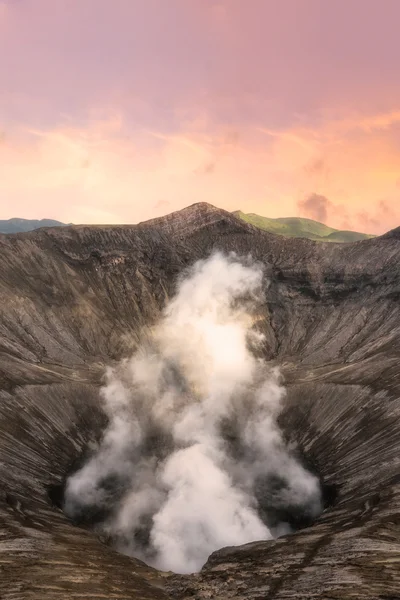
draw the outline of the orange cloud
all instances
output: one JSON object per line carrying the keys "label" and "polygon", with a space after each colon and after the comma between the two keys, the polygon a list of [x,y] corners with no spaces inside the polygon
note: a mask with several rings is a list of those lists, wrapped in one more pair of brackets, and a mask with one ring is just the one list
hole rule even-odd
{"label": "orange cloud", "polygon": [[[379,233],[393,227],[400,220],[398,179],[400,171],[400,156],[395,128],[400,121],[400,110],[389,113],[325,122],[313,129],[300,127],[274,132],[271,153],[279,164],[286,165],[286,170],[291,172],[291,188],[301,214],[310,215],[311,208],[303,199],[313,197],[320,198],[325,197],[327,201],[318,211],[315,205],[314,218],[318,213],[322,221],[328,219],[331,226],[361,229],[367,227],[369,231]],[[390,213],[381,210],[382,203],[392,207]]]}
{"label": "orange cloud", "polygon": [[334,206],[330,200],[324,196],[316,193],[312,193],[305,198],[300,200],[298,203],[299,210],[304,212],[305,215],[313,219],[323,223],[327,222],[329,214],[333,207]]}
{"label": "orange cloud", "polygon": [[[185,124],[185,128],[172,133],[132,129],[122,114],[94,114],[83,127],[72,126],[67,118],[61,126],[52,129],[24,128],[5,133],[0,144],[0,193],[8,202],[2,216],[51,217],[70,222],[106,223],[137,222],[180,208],[197,201],[207,201],[228,210],[240,209],[273,217],[303,214],[322,220],[335,227],[359,229],[379,233],[395,226],[400,219],[397,208],[382,211],[382,207],[395,207],[399,194],[400,155],[392,131],[398,121],[400,113],[395,112],[385,115],[373,115],[369,118],[325,122],[314,128],[294,127],[279,132],[263,127],[235,129],[218,126],[205,118]],[[325,198],[326,202],[317,206],[310,198]]]}

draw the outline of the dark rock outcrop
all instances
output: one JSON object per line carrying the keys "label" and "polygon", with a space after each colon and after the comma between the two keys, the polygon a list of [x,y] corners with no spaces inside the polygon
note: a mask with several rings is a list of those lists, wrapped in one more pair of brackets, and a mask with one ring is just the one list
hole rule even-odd
{"label": "dark rock outcrop", "polygon": [[[0,599],[120,598],[233,599],[323,598],[392,599],[400,597],[400,240],[398,229],[380,238],[345,245],[327,244],[270,235],[204,203],[136,226],[54,228],[0,237]],[[260,542],[215,552],[199,574],[188,576],[160,574],[137,560],[118,555],[98,540],[93,532],[72,526],[59,508],[62,482],[85,448],[98,437],[104,422],[97,395],[105,365],[131,353],[137,345],[140,331],[155,322],[167,298],[173,293],[175,279],[184,268],[216,249],[252,256],[263,263],[270,282],[258,321],[266,336],[265,357],[281,365],[289,392],[281,422],[287,438],[296,442],[336,499],[311,527],[275,541]]]}

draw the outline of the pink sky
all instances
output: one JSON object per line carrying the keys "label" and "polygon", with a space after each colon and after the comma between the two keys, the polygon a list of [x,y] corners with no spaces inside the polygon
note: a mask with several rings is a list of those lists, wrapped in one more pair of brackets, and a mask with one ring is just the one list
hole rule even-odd
{"label": "pink sky", "polygon": [[299,215],[321,220],[335,227],[381,233],[400,224],[400,0],[117,0],[0,0],[0,217],[51,218],[78,223],[134,223],[178,209],[198,201],[206,201],[228,210],[240,209],[272,217]]}

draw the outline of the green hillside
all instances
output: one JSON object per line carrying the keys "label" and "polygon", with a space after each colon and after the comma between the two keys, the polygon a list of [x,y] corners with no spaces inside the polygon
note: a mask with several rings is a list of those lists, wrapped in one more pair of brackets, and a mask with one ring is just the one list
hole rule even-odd
{"label": "green hillside", "polygon": [[251,224],[267,231],[289,237],[300,237],[320,241],[342,243],[353,242],[376,237],[372,235],[350,231],[340,231],[313,220],[304,218],[293,217],[272,219],[272,218],[263,217],[253,213],[246,214],[239,210],[233,212],[234,215]]}

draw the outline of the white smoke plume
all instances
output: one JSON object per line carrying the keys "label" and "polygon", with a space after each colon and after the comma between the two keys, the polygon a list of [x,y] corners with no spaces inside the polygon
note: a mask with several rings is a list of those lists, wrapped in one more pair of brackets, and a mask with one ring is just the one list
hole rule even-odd
{"label": "white smoke plume", "polygon": [[102,396],[109,422],[98,449],[68,481],[65,492],[65,510],[72,518],[91,517],[99,531],[121,551],[139,557],[159,569],[185,573],[198,571],[213,551],[224,546],[271,538],[292,530],[286,516],[297,512],[312,520],[322,509],[319,480],[305,469],[285,444],[277,422],[285,392],[278,372],[256,356],[264,337],[254,329],[255,311],[262,300],[263,274],[260,265],[217,253],[195,264],[178,285],[177,293],[164,310],[163,317],[133,357],[109,372]]}

